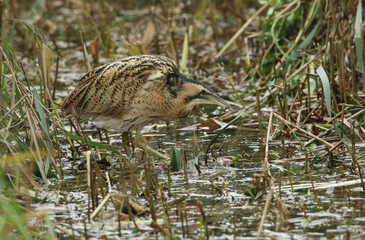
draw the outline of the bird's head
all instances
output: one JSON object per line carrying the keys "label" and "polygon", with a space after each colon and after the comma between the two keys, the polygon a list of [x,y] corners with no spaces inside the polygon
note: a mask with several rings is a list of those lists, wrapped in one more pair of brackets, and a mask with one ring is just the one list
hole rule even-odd
{"label": "bird's head", "polygon": [[173,79],[168,79],[169,90],[176,100],[178,102],[182,104],[183,111],[182,115],[189,115],[193,110],[195,108],[200,105],[208,104],[212,104],[220,106],[224,108],[231,108],[231,106],[224,100],[220,97],[210,88],[204,84],[198,81],[189,78],[181,74],[173,75]]}

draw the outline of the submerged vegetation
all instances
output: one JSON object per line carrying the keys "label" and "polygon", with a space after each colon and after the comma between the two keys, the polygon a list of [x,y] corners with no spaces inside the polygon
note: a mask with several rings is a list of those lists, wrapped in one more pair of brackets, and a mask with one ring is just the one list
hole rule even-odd
{"label": "submerged vegetation", "polygon": [[[364,192],[365,84],[363,1],[287,0],[240,1],[119,1],[103,0],[81,1],[14,1],[0,1],[0,64],[1,68],[0,89],[0,235],[5,239],[67,239],[132,237],[149,238],[230,238],[244,236],[262,238],[316,238],[359,239],[365,236]],[[178,62],[184,73],[209,85],[232,103],[238,111],[228,114],[205,108],[185,120],[162,125],[157,123],[144,129],[153,146],[167,152],[172,158],[168,164],[132,147],[130,154],[124,149],[131,137],[111,131],[105,131],[60,115],[59,105],[81,75],[94,67],[126,56],[139,54],[158,54],[167,56]]]}

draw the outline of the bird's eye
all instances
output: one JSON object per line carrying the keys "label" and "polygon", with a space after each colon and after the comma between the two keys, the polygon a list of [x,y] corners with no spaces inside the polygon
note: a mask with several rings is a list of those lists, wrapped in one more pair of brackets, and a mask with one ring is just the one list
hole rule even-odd
{"label": "bird's eye", "polygon": [[200,92],[200,94],[202,94],[206,93],[206,90],[204,89],[203,88]]}

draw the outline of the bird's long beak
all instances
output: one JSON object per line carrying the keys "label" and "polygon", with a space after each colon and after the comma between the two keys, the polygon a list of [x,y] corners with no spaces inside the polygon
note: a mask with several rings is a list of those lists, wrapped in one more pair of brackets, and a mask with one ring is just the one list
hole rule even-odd
{"label": "bird's long beak", "polygon": [[232,109],[232,106],[229,104],[223,99],[216,94],[217,93],[212,92],[208,92],[203,95],[200,96],[200,98],[204,99],[205,102],[210,104],[214,104],[222,107],[226,109]]}

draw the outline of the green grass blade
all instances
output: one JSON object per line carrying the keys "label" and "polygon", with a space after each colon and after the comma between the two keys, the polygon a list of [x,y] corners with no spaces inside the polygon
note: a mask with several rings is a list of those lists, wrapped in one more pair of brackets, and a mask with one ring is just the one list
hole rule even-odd
{"label": "green grass blade", "polygon": [[89,145],[93,146],[107,150],[117,154],[119,154],[119,152],[113,148],[107,145],[102,144],[91,140],[87,140],[82,137],[67,132],[63,132],[63,134],[67,137],[81,142],[91,144]]}
{"label": "green grass blade", "polygon": [[[26,220],[24,212],[22,210],[16,202],[11,200],[9,201],[6,199],[1,195],[0,196],[0,210],[2,213],[2,217],[1,218],[5,220],[8,224],[14,227],[17,231],[17,235],[23,239],[27,239],[31,240],[32,238],[28,231],[26,227]],[[9,231],[9,236],[17,236],[10,233]],[[5,229],[0,229],[0,233],[1,232],[5,231]]]}
{"label": "green grass blade", "polygon": [[31,26],[29,25],[25,22],[22,23],[26,26],[26,27],[36,38],[41,40],[41,36],[34,30],[35,26]]}
{"label": "green grass blade", "polygon": [[41,98],[36,89],[33,89],[33,94],[36,100],[36,102],[35,100],[36,105],[40,118],[42,124],[46,132],[47,136],[49,136],[48,126],[47,122],[47,118],[44,110],[43,107]]}
{"label": "green grass blade", "polygon": [[299,55],[298,52],[299,50],[306,49],[308,45],[312,42],[312,40],[317,32],[319,27],[321,26],[321,21],[319,21],[312,30],[309,34],[297,48],[297,50],[292,52],[289,57],[289,59],[293,61],[297,59]]}

